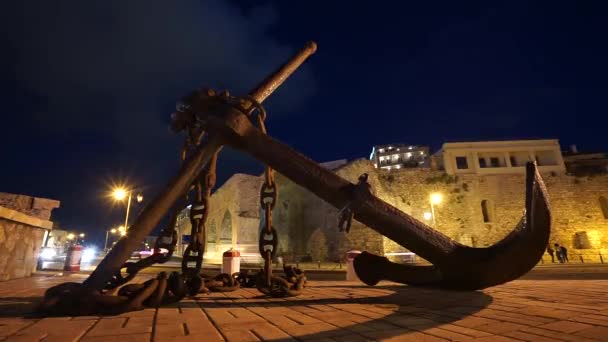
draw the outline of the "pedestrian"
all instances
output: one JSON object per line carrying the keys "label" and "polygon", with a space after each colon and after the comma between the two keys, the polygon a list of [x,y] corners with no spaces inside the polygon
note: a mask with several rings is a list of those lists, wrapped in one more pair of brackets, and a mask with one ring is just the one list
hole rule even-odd
{"label": "pedestrian", "polygon": [[559,262],[562,263],[564,263],[564,260],[562,255],[562,251],[559,244],[557,243],[554,244],[555,250],[555,252]]}
{"label": "pedestrian", "polygon": [[569,262],[567,251],[567,248],[563,246],[560,246],[560,250],[563,262]]}
{"label": "pedestrian", "polygon": [[553,263],[555,263],[554,249],[552,248],[550,244],[548,244],[547,249],[547,253],[551,256],[552,262]]}

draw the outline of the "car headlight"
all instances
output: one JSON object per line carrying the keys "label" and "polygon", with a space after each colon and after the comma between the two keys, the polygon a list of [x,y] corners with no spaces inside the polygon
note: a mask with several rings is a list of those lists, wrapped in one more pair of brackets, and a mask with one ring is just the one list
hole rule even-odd
{"label": "car headlight", "polygon": [[85,249],[84,250],[81,258],[81,262],[88,262],[92,261],[95,257],[96,251],[94,248],[87,248]]}
{"label": "car headlight", "polygon": [[43,260],[50,260],[57,255],[56,250],[52,248],[43,248],[40,253],[40,258]]}

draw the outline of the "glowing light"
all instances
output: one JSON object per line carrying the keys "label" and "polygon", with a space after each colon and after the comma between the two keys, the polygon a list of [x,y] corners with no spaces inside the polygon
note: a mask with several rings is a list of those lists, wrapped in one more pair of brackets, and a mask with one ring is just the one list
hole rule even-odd
{"label": "glowing light", "polygon": [[40,254],[40,257],[44,260],[50,260],[57,255],[56,250],[52,248],[43,248]]}
{"label": "glowing light", "polygon": [[67,235],[67,239],[71,240],[75,238],[75,235],[71,233]]}
{"label": "glowing light", "polygon": [[125,199],[127,197],[128,193],[124,188],[117,188],[113,191],[112,195],[115,199],[120,201],[121,200]]}
{"label": "glowing light", "polygon": [[432,193],[430,196],[430,200],[432,204],[437,205],[435,204],[439,204],[442,202],[443,196],[439,193]]}
{"label": "glowing light", "polygon": [[117,229],[113,228],[111,230],[112,235],[113,234],[117,232]]}
{"label": "glowing light", "polygon": [[120,231],[120,235],[123,236],[127,235],[126,234],[126,231]]}
{"label": "glowing light", "polygon": [[432,213],[428,212],[424,212],[423,217],[424,215],[424,219],[428,221],[429,219],[430,221],[432,217]]}
{"label": "glowing light", "polygon": [[92,261],[95,259],[96,251],[94,248],[88,248],[83,251],[83,253],[81,259],[82,262],[87,263]]}
{"label": "glowing light", "polygon": [[143,200],[143,196],[142,194],[138,194],[136,198],[138,203],[141,203]]}
{"label": "glowing light", "polygon": [[127,229],[123,226],[119,226],[118,229],[119,232],[125,232],[126,230]]}
{"label": "glowing light", "polygon": [[86,236],[84,235],[86,234],[83,233],[79,234],[79,238],[80,236],[82,238]]}

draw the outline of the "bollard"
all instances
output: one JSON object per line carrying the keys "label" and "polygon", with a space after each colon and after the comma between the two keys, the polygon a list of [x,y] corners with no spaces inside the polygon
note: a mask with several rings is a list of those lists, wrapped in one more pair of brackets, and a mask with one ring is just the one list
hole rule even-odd
{"label": "bollard", "polygon": [[360,281],[355,271],[353,263],[354,262],[354,258],[362,252],[360,251],[353,250],[348,252],[347,253],[346,259],[347,263],[347,269],[346,280],[349,281]]}
{"label": "bollard", "polygon": [[318,264],[318,268],[321,269],[321,262],[319,259]]}
{"label": "bollard", "polygon": [[80,268],[81,258],[83,249],[81,245],[69,246],[67,253],[64,267],[64,271],[71,272],[79,272]]}
{"label": "bollard", "polygon": [[582,255],[579,255],[579,256],[581,263],[584,263],[584,260]]}
{"label": "bollard", "polygon": [[602,253],[601,255],[601,251],[599,254],[600,262],[603,264],[604,263]]}
{"label": "bollard", "polygon": [[225,273],[231,275],[240,272],[240,254],[238,250],[232,248],[223,253],[223,260],[221,269],[221,273]]}

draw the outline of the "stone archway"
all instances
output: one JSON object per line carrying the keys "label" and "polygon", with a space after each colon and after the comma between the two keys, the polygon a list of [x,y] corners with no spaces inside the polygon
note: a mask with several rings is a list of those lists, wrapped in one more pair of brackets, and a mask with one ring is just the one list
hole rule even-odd
{"label": "stone archway", "polygon": [[218,239],[217,233],[217,229],[215,221],[212,220],[209,224],[207,228],[207,243],[216,243]]}
{"label": "stone archway", "polygon": [[232,216],[228,210],[226,210],[223,217],[220,230],[219,238],[219,242],[222,243],[231,243],[232,241],[233,231],[232,220]]}

